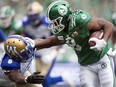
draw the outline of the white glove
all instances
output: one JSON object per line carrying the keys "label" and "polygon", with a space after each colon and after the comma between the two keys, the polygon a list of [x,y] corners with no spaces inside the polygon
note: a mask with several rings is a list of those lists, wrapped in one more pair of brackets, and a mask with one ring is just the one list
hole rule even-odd
{"label": "white glove", "polygon": [[35,45],[35,41],[30,38],[26,37],[25,38],[25,39],[34,49]]}
{"label": "white glove", "polygon": [[95,51],[100,51],[106,46],[107,42],[103,39],[92,38],[88,40],[90,41],[88,42],[93,41],[97,44],[96,45],[91,47],[89,48]]}

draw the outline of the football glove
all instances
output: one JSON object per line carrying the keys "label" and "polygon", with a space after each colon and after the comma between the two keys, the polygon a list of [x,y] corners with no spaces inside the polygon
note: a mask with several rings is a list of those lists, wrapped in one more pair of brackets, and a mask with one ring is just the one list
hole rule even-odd
{"label": "football glove", "polygon": [[94,46],[92,46],[89,48],[95,51],[100,51],[106,46],[107,42],[103,39],[102,39],[93,38],[89,39],[89,41],[93,41],[97,44]]}
{"label": "football glove", "polygon": [[25,82],[27,83],[36,84],[42,84],[44,80],[44,76],[39,74],[41,73],[39,72],[34,72],[33,74],[25,78]]}

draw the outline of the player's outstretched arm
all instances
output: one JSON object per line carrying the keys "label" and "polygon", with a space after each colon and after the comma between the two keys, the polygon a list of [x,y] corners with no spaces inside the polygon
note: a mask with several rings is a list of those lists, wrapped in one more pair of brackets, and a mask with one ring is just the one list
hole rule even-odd
{"label": "player's outstretched arm", "polygon": [[103,30],[104,34],[103,39],[107,42],[110,37],[112,34],[113,29],[114,27],[112,23],[108,21],[101,18],[98,18],[92,17],[88,24],[88,29],[92,31]]}
{"label": "player's outstretched arm", "polygon": [[59,40],[56,36],[51,36],[45,39],[39,39],[41,38],[35,39],[35,48],[39,49],[46,48],[53,46],[61,45],[65,43],[64,42],[63,40]]}
{"label": "player's outstretched arm", "polygon": [[19,71],[13,71],[6,73],[10,80],[16,83],[21,85],[29,83],[34,84],[42,84],[44,79],[44,76],[39,74],[41,73],[40,72],[36,72],[31,75],[27,77],[23,76]]}

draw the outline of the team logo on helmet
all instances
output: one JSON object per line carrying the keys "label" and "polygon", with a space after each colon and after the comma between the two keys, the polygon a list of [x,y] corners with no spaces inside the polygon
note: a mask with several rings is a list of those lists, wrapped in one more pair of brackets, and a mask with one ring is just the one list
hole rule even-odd
{"label": "team logo on helmet", "polygon": [[58,10],[59,14],[63,16],[67,14],[68,10],[66,6],[62,5],[58,8]]}
{"label": "team logo on helmet", "polygon": [[63,30],[64,29],[64,25],[61,24],[62,18],[63,17],[59,17],[56,19],[52,21],[54,22],[50,24],[48,28],[55,34],[56,34]]}
{"label": "team logo on helmet", "polygon": [[6,47],[6,51],[7,50],[9,54],[12,53],[14,55],[19,52],[16,51],[16,47],[15,46],[11,46],[7,45]]}
{"label": "team logo on helmet", "polygon": [[88,17],[84,14],[82,14],[81,17],[82,19],[86,19]]}

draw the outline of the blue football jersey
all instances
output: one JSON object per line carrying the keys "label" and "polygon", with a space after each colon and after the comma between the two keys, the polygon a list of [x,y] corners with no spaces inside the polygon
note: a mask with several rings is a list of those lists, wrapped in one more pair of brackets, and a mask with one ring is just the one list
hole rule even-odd
{"label": "blue football jersey", "polygon": [[[25,16],[22,21],[22,23],[24,27],[30,25],[31,21],[29,20],[27,16]],[[41,17],[40,19],[37,19],[41,21],[41,25],[49,26],[48,25],[48,23],[46,21],[46,16]]]}
{"label": "blue football jersey", "polygon": [[17,61],[10,58],[9,55],[5,54],[3,57],[1,64],[1,68],[4,70],[19,70],[20,68],[20,62]]}

